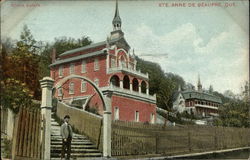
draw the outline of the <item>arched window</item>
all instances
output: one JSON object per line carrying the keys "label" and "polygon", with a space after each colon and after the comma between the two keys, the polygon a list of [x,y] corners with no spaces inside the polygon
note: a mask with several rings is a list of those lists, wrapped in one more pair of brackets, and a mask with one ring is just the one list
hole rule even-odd
{"label": "arched window", "polygon": [[74,94],[74,83],[72,81],[69,85],[69,94]]}
{"label": "arched window", "polygon": [[120,82],[118,81],[120,81],[118,76],[117,75],[113,75],[110,80],[110,84],[117,87],[120,87]]}
{"label": "arched window", "polygon": [[146,90],[147,86],[145,81],[142,81],[141,84],[141,91],[142,93],[146,93]]}
{"label": "arched window", "polygon": [[128,76],[126,74],[123,79],[123,88],[128,89],[130,89],[130,81]]}
{"label": "arched window", "polygon": [[132,82],[133,87],[133,91],[139,91],[139,83],[137,79],[135,77]]}

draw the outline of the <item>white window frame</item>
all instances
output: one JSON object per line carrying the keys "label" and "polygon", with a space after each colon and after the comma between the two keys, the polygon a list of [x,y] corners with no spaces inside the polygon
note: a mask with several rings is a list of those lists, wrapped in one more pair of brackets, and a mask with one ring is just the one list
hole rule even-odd
{"label": "white window frame", "polygon": [[58,72],[59,76],[59,77],[63,77],[63,65],[60,65],[59,68],[59,72],[58,70],[59,74]]}
{"label": "white window frame", "polygon": [[81,69],[81,73],[86,73],[87,72],[86,67],[86,61],[84,59],[82,62]]}
{"label": "white window frame", "polygon": [[115,112],[114,117],[115,115],[114,120],[119,120],[119,108],[117,107],[115,107]]}
{"label": "white window frame", "polygon": [[70,63],[70,74],[74,74],[74,71],[75,67],[74,63]]}
{"label": "white window frame", "polygon": [[155,122],[155,115],[156,114],[152,113],[150,115],[150,123],[154,124]]}
{"label": "white window frame", "polygon": [[95,58],[94,61],[94,71],[98,71],[100,69],[99,62],[98,58]]}
{"label": "white window frame", "polygon": [[95,83],[98,88],[99,86],[99,79],[97,77],[94,81],[94,83]]}
{"label": "white window frame", "polygon": [[74,94],[74,82],[70,82],[69,85],[69,94]]}
{"label": "white window frame", "polygon": [[62,87],[58,88],[58,97],[61,97],[62,95],[62,88],[60,88]]}
{"label": "white window frame", "polygon": [[[87,82],[83,80],[81,82],[81,92],[86,92],[87,90]],[[83,86],[84,84],[84,88]]]}
{"label": "white window frame", "polygon": [[135,111],[135,122],[139,122],[139,111]]}

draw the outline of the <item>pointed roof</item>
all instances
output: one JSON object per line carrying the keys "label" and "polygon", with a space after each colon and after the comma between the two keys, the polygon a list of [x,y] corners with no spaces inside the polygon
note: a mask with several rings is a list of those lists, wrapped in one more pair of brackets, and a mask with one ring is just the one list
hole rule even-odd
{"label": "pointed roof", "polygon": [[114,17],[112,23],[114,24],[112,25],[117,24],[121,24],[121,19],[119,15],[118,1],[116,0],[116,8]]}

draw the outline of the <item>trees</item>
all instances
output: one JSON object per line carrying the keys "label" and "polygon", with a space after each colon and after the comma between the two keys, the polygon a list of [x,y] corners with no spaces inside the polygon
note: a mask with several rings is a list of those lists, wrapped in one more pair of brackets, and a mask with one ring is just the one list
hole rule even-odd
{"label": "trees", "polygon": [[246,102],[239,100],[235,100],[233,101],[232,101],[223,105],[223,106],[219,108],[219,119],[215,120],[215,124],[218,125],[233,127],[250,127],[249,110],[249,104]]}
{"label": "trees", "polygon": [[156,94],[157,96],[157,106],[164,109],[171,110],[172,107],[173,97],[172,95],[178,90],[179,86],[183,88],[184,88],[185,84],[185,83],[184,79],[180,76],[176,74],[170,73],[165,73],[162,69],[159,64],[148,61],[143,60],[136,56],[137,64],[137,69],[140,69],[143,73],[147,72],[149,75],[149,87],[150,85],[149,92],[151,94]]}

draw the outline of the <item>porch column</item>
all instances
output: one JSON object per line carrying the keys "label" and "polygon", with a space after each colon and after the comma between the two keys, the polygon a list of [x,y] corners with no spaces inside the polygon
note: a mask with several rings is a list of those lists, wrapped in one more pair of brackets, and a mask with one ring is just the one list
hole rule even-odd
{"label": "porch column", "polygon": [[111,99],[112,95],[112,92],[109,93],[108,92],[106,96],[105,94],[105,102],[106,110],[104,111],[103,118],[103,122],[104,126],[103,127],[103,156],[106,157],[111,157],[111,126],[112,120],[111,116],[112,110],[112,105],[111,107],[112,103]]}
{"label": "porch column", "polygon": [[130,91],[133,91],[133,86],[131,82],[130,85]]}
{"label": "porch column", "polygon": [[42,90],[42,95],[41,108],[41,112],[43,119],[42,124],[43,122],[42,126],[44,126],[42,134],[42,137],[45,139],[42,139],[44,151],[42,154],[44,160],[50,159],[50,153],[51,147],[50,149],[51,137],[50,139],[51,133],[51,118],[52,100],[52,89],[54,81],[54,80],[49,77],[44,77],[41,81],[40,79],[40,83]]}
{"label": "porch column", "polygon": [[141,85],[139,85],[139,93],[141,93]]}
{"label": "porch column", "polygon": [[123,80],[120,80],[120,88],[123,88]]}
{"label": "porch column", "polygon": [[146,90],[146,94],[149,95],[149,88],[147,86]]}

